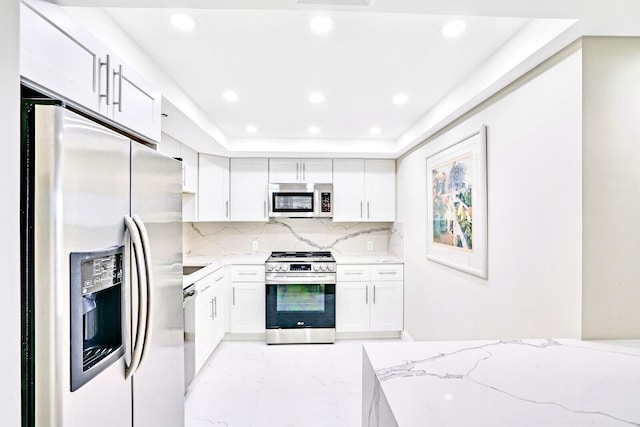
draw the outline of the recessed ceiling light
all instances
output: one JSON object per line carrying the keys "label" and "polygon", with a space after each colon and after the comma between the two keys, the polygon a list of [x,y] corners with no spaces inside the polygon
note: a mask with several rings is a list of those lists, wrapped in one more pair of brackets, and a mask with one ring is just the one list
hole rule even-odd
{"label": "recessed ceiling light", "polygon": [[373,135],[377,135],[381,134],[381,129],[378,127],[372,127],[369,131],[370,134]]}
{"label": "recessed ceiling light", "polygon": [[324,99],[324,95],[320,92],[312,92],[309,97],[309,101],[313,103],[321,103]]}
{"label": "recessed ceiling light", "polygon": [[311,19],[309,24],[312,30],[317,33],[328,33],[331,29],[333,24],[331,19],[325,16],[316,16]]}
{"label": "recessed ceiling light", "polygon": [[184,31],[189,31],[194,29],[196,25],[195,20],[191,17],[185,14],[178,13],[172,15],[170,19],[172,24],[177,28]]}
{"label": "recessed ceiling light", "polygon": [[403,93],[398,93],[400,94],[396,94],[393,99],[393,103],[398,104],[404,104],[408,101],[408,97],[407,95]]}
{"label": "recessed ceiling light", "polygon": [[319,132],[319,128],[316,126],[311,126],[308,128],[308,132],[311,134],[317,134]]}
{"label": "recessed ceiling light", "polygon": [[236,92],[232,91],[225,91],[223,94],[223,99],[230,102],[234,102],[238,100],[238,96]]}
{"label": "recessed ceiling light", "polygon": [[462,20],[455,20],[446,24],[441,30],[442,34],[446,37],[455,37],[461,35],[465,31],[466,27],[466,22]]}
{"label": "recessed ceiling light", "polygon": [[256,133],[257,131],[257,130],[256,126],[252,125],[248,125],[245,129],[247,133]]}

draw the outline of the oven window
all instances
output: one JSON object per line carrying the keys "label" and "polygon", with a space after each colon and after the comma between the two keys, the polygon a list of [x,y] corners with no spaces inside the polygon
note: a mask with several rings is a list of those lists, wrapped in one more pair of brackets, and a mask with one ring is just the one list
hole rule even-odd
{"label": "oven window", "polygon": [[279,212],[313,212],[314,207],[313,204],[313,193],[273,193],[273,203],[274,211]]}
{"label": "oven window", "polygon": [[276,308],[277,312],[324,312],[325,308],[325,285],[313,284],[315,285],[291,284],[286,285],[277,285],[277,289]]}

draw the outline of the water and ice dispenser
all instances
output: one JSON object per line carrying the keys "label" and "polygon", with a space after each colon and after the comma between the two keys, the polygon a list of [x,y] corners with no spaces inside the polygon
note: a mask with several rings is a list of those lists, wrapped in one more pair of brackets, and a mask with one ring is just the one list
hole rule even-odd
{"label": "water and ice dispenser", "polygon": [[71,278],[70,282],[71,300],[71,391],[75,391],[113,363],[124,353],[123,334],[124,252],[124,245],[103,250],[88,252],[75,252],[70,255]]}

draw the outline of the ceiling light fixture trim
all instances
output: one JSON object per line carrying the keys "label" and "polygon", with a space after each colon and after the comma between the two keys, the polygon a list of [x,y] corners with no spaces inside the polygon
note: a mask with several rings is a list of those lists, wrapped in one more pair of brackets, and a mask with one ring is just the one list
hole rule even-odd
{"label": "ceiling light fixture trim", "polygon": [[393,98],[393,103],[399,105],[405,104],[408,100],[408,95],[407,95],[403,93],[397,93]]}
{"label": "ceiling light fixture trim", "polygon": [[236,92],[229,90],[230,91],[225,91],[223,94],[223,99],[229,102],[234,102],[238,100],[239,98]]}
{"label": "ceiling light fixture trim", "polygon": [[465,31],[466,27],[466,22],[462,20],[455,20],[448,23],[442,27],[441,31],[444,37],[456,37],[460,35]]}
{"label": "ceiling light fixture trim", "polygon": [[324,98],[324,97],[323,93],[319,92],[312,92],[309,96],[309,101],[312,103],[317,104],[323,102]]}
{"label": "ceiling light fixture trim", "polygon": [[193,30],[196,26],[196,21],[190,16],[183,13],[178,13],[171,15],[170,20],[173,26],[183,31],[189,31]]}
{"label": "ceiling light fixture trim", "polygon": [[319,15],[312,18],[309,23],[311,29],[316,33],[320,33],[320,34],[329,32],[332,28],[334,22],[328,17],[323,15]]}

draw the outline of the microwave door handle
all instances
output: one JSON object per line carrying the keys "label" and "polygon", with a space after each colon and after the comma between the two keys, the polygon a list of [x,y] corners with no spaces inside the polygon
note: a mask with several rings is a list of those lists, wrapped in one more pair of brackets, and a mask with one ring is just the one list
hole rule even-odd
{"label": "microwave door handle", "polygon": [[149,242],[148,233],[144,223],[137,215],[133,215],[133,220],[140,232],[142,247],[144,258],[144,263],[146,275],[146,321],[144,333],[144,340],[142,348],[142,352],[140,359],[139,366],[141,366],[145,357],[149,352],[154,322],[153,313],[153,281],[151,257],[151,250]]}
{"label": "microwave door handle", "polygon": [[[146,292],[143,292],[143,283],[146,283],[146,270],[143,261],[142,244],[140,234],[138,228],[130,217],[126,216],[124,218],[126,229],[128,230],[133,248],[132,256],[135,258],[135,262],[137,277],[138,311],[137,316],[137,332],[135,342],[132,346],[130,361],[125,372],[125,379],[129,379],[139,366],[144,340],[144,331],[146,326],[147,316],[146,311],[147,307],[146,300]],[[130,342],[132,333],[129,325],[125,325],[125,329],[127,337],[126,342]]]}

